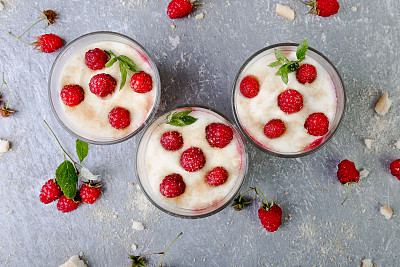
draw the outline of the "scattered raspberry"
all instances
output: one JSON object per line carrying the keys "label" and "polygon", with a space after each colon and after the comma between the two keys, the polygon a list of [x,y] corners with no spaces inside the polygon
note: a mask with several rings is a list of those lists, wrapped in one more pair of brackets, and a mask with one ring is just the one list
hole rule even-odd
{"label": "scattered raspberry", "polygon": [[82,200],[84,202],[88,204],[93,204],[99,197],[101,193],[101,184],[97,184],[93,185],[87,183],[83,183],[81,187],[79,193]]}
{"label": "scattered raspberry", "polygon": [[264,133],[268,138],[272,139],[277,138],[283,135],[286,129],[285,125],[282,120],[278,119],[272,119],[274,120],[270,120],[264,127]]}
{"label": "scattered raspberry", "polygon": [[54,34],[45,34],[35,38],[37,41],[32,44],[35,45],[35,49],[39,50],[42,52],[46,53],[50,53],[54,52],[62,47],[63,43],[62,39],[58,36]]}
{"label": "scattered raspberry", "polygon": [[396,177],[400,180],[400,159],[396,159],[398,160],[393,161],[390,165],[391,174]]}
{"label": "scattered raspberry", "polygon": [[87,51],[85,54],[85,62],[86,66],[92,70],[100,70],[104,68],[105,68],[105,64],[108,62],[109,58],[108,54],[105,51],[98,48],[95,48],[95,49]]}
{"label": "scattered raspberry", "polygon": [[218,186],[224,184],[227,180],[229,175],[226,169],[222,167],[216,167],[207,173],[206,178],[206,182],[211,186]]}
{"label": "scattered raspberry", "polygon": [[282,111],[286,113],[287,114],[291,114],[300,111],[303,106],[303,98],[301,94],[297,91],[292,89],[288,89],[280,94],[278,97],[278,105]]}
{"label": "scattered raspberry", "polygon": [[161,144],[166,150],[173,151],[179,150],[183,145],[183,140],[182,136],[179,132],[175,131],[168,131],[170,132],[166,132],[162,135],[160,140]]}
{"label": "scattered raspberry", "polygon": [[195,147],[191,147],[183,152],[180,159],[181,165],[186,171],[190,172],[194,172],[199,170],[205,166],[206,160],[205,156],[203,152],[200,148]]}
{"label": "scattered raspberry", "polygon": [[312,13],[316,15],[324,17],[328,17],[337,13],[340,7],[339,3],[335,0],[309,0],[305,2],[303,2],[303,3],[311,7],[310,11],[307,13]]}
{"label": "scattered raspberry", "polygon": [[322,113],[314,113],[310,115],[309,116],[304,125],[305,129],[307,130],[310,135],[317,136],[321,136],[325,135],[328,131],[329,127],[329,121],[327,117]]}
{"label": "scattered raspberry", "polygon": [[140,93],[145,93],[151,91],[153,87],[152,82],[152,77],[147,73],[143,71],[134,74],[131,79],[131,87],[135,92]]}
{"label": "scattered raspberry", "polygon": [[90,81],[89,86],[91,92],[99,97],[105,97],[114,92],[117,83],[115,79],[110,75],[105,73],[101,73],[96,75],[92,77]]}
{"label": "scattered raspberry", "polygon": [[242,95],[248,98],[252,98],[256,96],[259,92],[259,89],[260,87],[258,79],[256,77],[249,75],[251,76],[248,76],[244,77],[240,84],[240,91]]}
{"label": "scattered raspberry", "polygon": [[62,89],[60,93],[61,98],[64,104],[71,107],[75,106],[81,103],[84,99],[84,91],[82,87],[78,85],[65,85]]}
{"label": "scattered raspberry", "polygon": [[69,199],[64,195],[62,195],[57,204],[57,209],[62,212],[65,213],[70,212],[78,208],[78,207],[80,203],[73,200],[74,199]]}
{"label": "scattered raspberry", "polygon": [[43,186],[40,193],[40,200],[42,203],[47,204],[59,199],[62,194],[61,188],[56,184],[55,179],[51,179],[47,181]]}
{"label": "scattered raspberry", "polygon": [[116,129],[123,129],[129,126],[131,121],[130,113],[127,109],[120,107],[116,107],[111,110],[108,116],[109,122],[113,128],[114,127]]}
{"label": "scattered raspberry", "polygon": [[269,208],[265,205],[259,208],[258,213],[259,218],[264,228],[269,232],[274,232],[278,229],[281,224],[282,220],[282,209],[276,204],[274,203],[273,202]]}
{"label": "scattered raspberry", "polygon": [[313,65],[309,64],[304,64],[300,66],[296,73],[296,77],[299,83],[305,84],[306,83],[311,83],[316,79],[317,75],[317,71],[315,67]]}
{"label": "scattered raspberry", "polygon": [[211,147],[223,148],[225,147],[232,141],[233,137],[233,130],[228,126],[224,124],[220,123],[212,123],[207,126],[205,130],[206,132],[206,138],[208,142]]}
{"label": "scattered raspberry", "polygon": [[181,175],[175,173],[169,175],[165,177],[160,185],[160,191],[162,195],[168,198],[174,198],[179,196],[183,194],[185,190],[186,186],[186,185]]}
{"label": "scattered raspberry", "polygon": [[349,183],[352,182],[356,182],[356,184],[359,180],[360,173],[359,172],[356,168],[354,163],[346,159],[341,162],[340,162],[338,166],[337,177],[339,181],[343,184]]}
{"label": "scattered raspberry", "polygon": [[181,18],[189,15],[193,10],[193,5],[187,0],[172,0],[169,4],[167,10],[167,15],[172,19]]}

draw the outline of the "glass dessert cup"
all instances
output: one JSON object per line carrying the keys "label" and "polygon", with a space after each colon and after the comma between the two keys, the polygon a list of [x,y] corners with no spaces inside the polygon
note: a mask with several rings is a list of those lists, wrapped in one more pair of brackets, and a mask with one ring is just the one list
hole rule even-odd
{"label": "glass dessert cup", "polygon": [[[238,106],[241,98],[245,97],[241,95],[240,88],[240,83],[245,76],[249,75],[248,71],[250,67],[261,59],[269,56],[274,55],[274,49],[282,50],[285,54],[296,52],[298,44],[290,43],[280,43],[262,49],[251,56],[242,66],[236,76],[232,92],[232,106],[235,120],[243,134],[257,147],[261,150],[275,156],[289,158],[299,157],[308,155],[322,148],[334,136],[338,129],[344,114],[346,100],[344,86],[341,78],[337,70],[333,65],[323,54],[312,48],[308,48],[306,61],[308,57],[311,60],[316,61],[326,72],[329,75],[336,99],[336,105],[332,120],[329,121],[329,125],[328,132],[324,135],[317,138],[311,143],[301,149],[294,151],[284,151],[284,152],[272,149],[265,144],[266,143],[256,139],[251,133],[253,129],[247,129],[239,111],[244,109]],[[289,86],[291,78],[292,79],[296,80],[295,73],[291,73],[289,76]],[[286,85],[286,89],[296,89]],[[265,68],[273,68],[266,66],[270,63],[265,64]],[[262,84],[259,91],[263,90]],[[324,112],[322,111],[314,111],[317,112]],[[302,125],[305,123],[302,120]],[[276,105],[278,110],[280,108]]]}
{"label": "glass dessert cup", "polygon": [[[71,134],[75,137],[83,141],[94,144],[105,145],[118,143],[126,140],[132,137],[142,130],[148,122],[152,119],[155,114],[159,104],[161,93],[161,86],[160,79],[157,67],[155,63],[151,58],[149,54],[141,45],[131,38],[121,34],[113,32],[100,31],[87,34],[81,36],[69,43],[60,53],[54,61],[50,74],[48,85],[48,92],[50,104],[55,115],[60,124]],[[141,58],[142,62],[150,70],[153,77],[153,91],[155,90],[151,106],[145,116],[142,117],[143,120],[130,131],[122,134],[113,136],[101,135],[101,131],[95,132],[90,132],[83,129],[73,122],[71,118],[67,114],[65,108],[66,108],[61,99],[60,94],[63,85],[61,80],[66,72],[64,69],[68,62],[69,64],[69,59],[75,56],[88,46],[103,42],[115,44],[126,47],[132,48],[136,55]],[[130,75],[128,75],[125,86],[130,85]],[[116,93],[119,89],[119,82],[115,89]],[[104,69],[93,73],[103,72]],[[132,89],[123,87],[123,90]],[[88,84],[80,85],[83,86],[88,86]],[[118,66],[118,62],[113,65]],[[85,93],[85,101],[86,99],[87,93]],[[119,74],[116,78],[120,78]],[[84,62],[84,58],[81,60]]]}
{"label": "glass dessert cup", "polygon": [[[229,145],[223,149],[217,148],[205,147],[205,142],[209,146],[205,137],[205,128],[201,118],[191,126],[200,128],[205,139],[201,142],[196,142],[202,138],[193,137],[192,133],[194,128],[187,128],[186,132],[182,128],[190,126],[177,127],[164,124],[166,117],[171,111],[160,116],[153,121],[142,134],[136,153],[136,172],[139,183],[143,191],[150,202],[165,213],[178,217],[192,219],[202,218],[215,214],[228,206],[239,191],[243,183],[247,170],[247,155],[243,138],[239,130],[233,124],[220,114],[208,108],[202,107],[188,107],[190,106],[171,110],[178,112],[186,110],[192,110],[191,116],[196,117],[204,116],[209,119],[222,123],[231,127],[233,131],[233,139]],[[232,151],[236,151],[238,156],[231,165],[235,166],[231,173],[227,167],[230,174],[227,182],[217,187],[212,187],[205,183],[205,172],[216,166],[212,160],[215,159],[212,149],[220,153],[226,153]],[[198,146],[203,150],[207,160],[205,165],[201,170],[194,172],[188,172],[183,169],[179,163],[179,159],[181,152],[192,146]],[[172,199],[164,197],[160,192],[160,182],[164,177],[172,173],[177,173],[182,175],[187,184],[185,191],[182,195]],[[183,147],[177,151],[165,151],[157,152],[154,147],[162,149],[160,142],[161,134],[166,131],[175,131],[182,132],[183,140]],[[152,159],[156,151],[156,154],[166,153],[168,158],[170,154],[174,163],[162,164],[163,155],[160,159]],[[202,202],[201,207],[191,208],[180,203],[189,203],[193,204]],[[154,175],[153,169],[161,170],[160,174]],[[211,196],[203,202],[203,195]],[[187,137],[188,135],[192,136],[191,140]],[[193,126],[198,122],[199,126]],[[152,161],[155,165],[152,169]],[[185,140],[189,140],[186,145]],[[192,140],[197,140],[194,144]],[[219,195],[214,199],[215,195]],[[151,177],[152,181],[148,178]]]}

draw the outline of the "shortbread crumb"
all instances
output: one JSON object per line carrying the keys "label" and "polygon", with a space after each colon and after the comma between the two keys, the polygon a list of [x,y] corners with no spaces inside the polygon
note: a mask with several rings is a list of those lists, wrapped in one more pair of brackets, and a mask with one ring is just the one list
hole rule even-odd
{"label": "shortbread crumb", "polygon": [[276,12],[278,15],[283,17],[289,20],[294,20],[295,16],[294,10],[287,6],[281,5],[282,4],[277,4],[276,7]]}
{"label": "shortbread crumb", "polygon": [[388,95],[388,93],[384,93],[383,95],[377,103],[375,107],[375,110],[379,115],[384,116],[389,110],[391,106],[392,102],[389,98]]}
{"label": "shortbread crumb", "polygon": [[134,242],[131,246],[132,251],[136,251],[137,250],[137,246]]}
{"label": "shortbread crumb", "polygon": [[200,20],[204,18],[204,14],[202,13],[198,14],[195,16],[195,18],[196,20]]}
{"label": "shortbread crumb", "polygon": [[392,217],[393,213],[392,209],[388,206],[383,206],[380,208],[380,212],[386,219],[390,219]]}
{"label": "shortbread crumb", "polygon": [[9,141],[2,139],[0,139],[0,154],[7,152],[9,149],[10,145]]}
{"label": "shortbread crumb", "polygon": [[368,177],[368,176],[370,172],[366,169],[362,169],[361,171],[360,169],[360,179],[362,179]]}
{"label": "shortbread crumb", "polygon": [[373,139],[364,139],[365,144],[368,149],[371,149],[372,148],[372,144],[373,144],[375,140]]}
{"label": "shortbread crumb", "polygon": [[68,261],[58,267],[87,267],[87,265],[80,259],[78,255],[73,255]]}
{"label": "shortbread crumb", "polygon": [[144,230],[144,227],[142,223],[138,221],[133,221],[132,224],[132,229],[135,231],[140,231]]}
{"label": "shortbread crumb", "polygon": [[395,142],[394,145],[397,149],[400,149],[400,140],[399,140]]}
{"label": "shortbread crumb", "polygon": [[362,260],[362,267],[373,267],[373,264],[371,259],[366,259]]}

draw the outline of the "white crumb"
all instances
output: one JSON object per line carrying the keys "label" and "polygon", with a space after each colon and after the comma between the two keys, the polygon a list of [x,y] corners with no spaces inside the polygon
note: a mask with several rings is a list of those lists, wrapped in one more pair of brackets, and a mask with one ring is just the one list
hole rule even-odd
{"label": "white crumb", "polygon": [[174,29],[176,29],[176,25],[172,22],[171,24],[171,28]]}
{"label": "white crumb", "polygon": [[180,43],[180,38],[179,36],[173,37],[169,36],[169,40],[171,45],[171,50],[175,50]]}
{"label": "white crumb", "polygon": [[118,218],[118,215],[114,214],[113,213],[113,218],[116,219]]}
{"label": "white crumb", "polygon": [[140,231],[144,230],[144,227],[142,223],[138,221],[132,221],[132,229],[135,231]]}
{"label": "white crumb", "polygon": [[399,140],[394,143],[394,144],[397,149],[400,149],[400,140]]}
{"label": "white crumb", "polygon": [[84,255],[85,254],[81,251],[81,253],[80,251],[78,255],[80,256],[78,257],[83,257]]}
{"label": "white crumb", "polygon": [[0,1],[0,11],[3,11],[5,8],[4,4]]}
{"label": "white crumb", "polygon": [[10,145],[9,141],[2,139],[0,139],[0,154],[7,152],[9,149]]}
{"label": "white crumb", "polygon": [[276,14],[285,18],[289,20],[294,20],[295,16],[294,10],[287,6],[281,5],[282,4],[277,4],[276,7]]}
{"label": "white crumb", "polygon": [[9,215],[14,213],[15,212],[11,210],[6,213]]}
{"label": "white crumb", "polygon": [[352,8],[351,6],[351,11],[354,12],[355,12],[359,9],[355,6],[353,6]]}
{"label": "white crumb", "polygon": [[198,14],[195,16],[195,18],[196,20],[200,20],[204,18],[204,14],[202,13]]}
{"label": "white crumb", "polygon": [[137,246],[134,242],[131,246],[132,251],[136,251],[137,250]]}
{"label": "white crumb", "polygon": [[58,267],[87,267],[87,265],[80,259],[78,255],[73,255],[68,261]]}
{"label": "white crumb", "polygon": [[364,139],[364,142],[367,148],[370,149],[372,148],[372,144],[373,144],[375,140],[373,139]]}
{"label": "white crumb", "polygon": [[375,111],[380,115],[382,116],[386,115],[386,114],[389,110],[391,106],[392,102],[389,98],[388,95],[388,93],[384,93],[377,103],[375,107]]}
{"label": "white crumb", "polygon": [[373,264],[371,259],[366,259],[362,260],[362,267],[373,267]]}
{"label": "white crumb", "polygon": [[370,172],[366,169],[365,168],[361,170],[360,171],[360,179],[364,179],[364,178],[368,177],[368,176]]}
{"label": "white crumb", "polygon": [[390,219],[392,217],[393,213],[392,209],[388,206],[383,206],[380,208],[380,212],[386,219]]}

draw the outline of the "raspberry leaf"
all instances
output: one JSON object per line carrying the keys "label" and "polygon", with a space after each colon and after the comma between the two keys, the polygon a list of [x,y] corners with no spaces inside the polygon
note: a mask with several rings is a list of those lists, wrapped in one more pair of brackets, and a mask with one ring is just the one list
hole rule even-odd
{"label": "raspberry leaf", "polygon": [[300,43],[297,49],[296,56],[297,57],[299,61],[301,61],[305,59],[306,53],[308,49],[309,43],[308,39],[305,39],[304,41]]}
{"label": "raspberry leaf", "polygon": [[78,178],[74,165],[70,161],[66,160],[65,161],[61,163],[58,167],[56,171],[56,180],[62,191],[67,198],[72,199],[75,197],[76,193],[76,186]]}
{"label": "raspberry leaf", "polygon": [[81,163],[82,162],[88,154],[88,145],[87,143],[82,141],[78,139],[76,141],[76,151],[79,159]]}
{"label": "raspberry leaf", "polygon": [[190,125],[196,122],[197,120],[198,119],[188,115],[189,114],[193,111],[191,110],[187,110],[178,113],[176,112],[171,112],[171,113],[167,115],[166,120],[162,123],[166,123],[171,125],[180,127]]}

